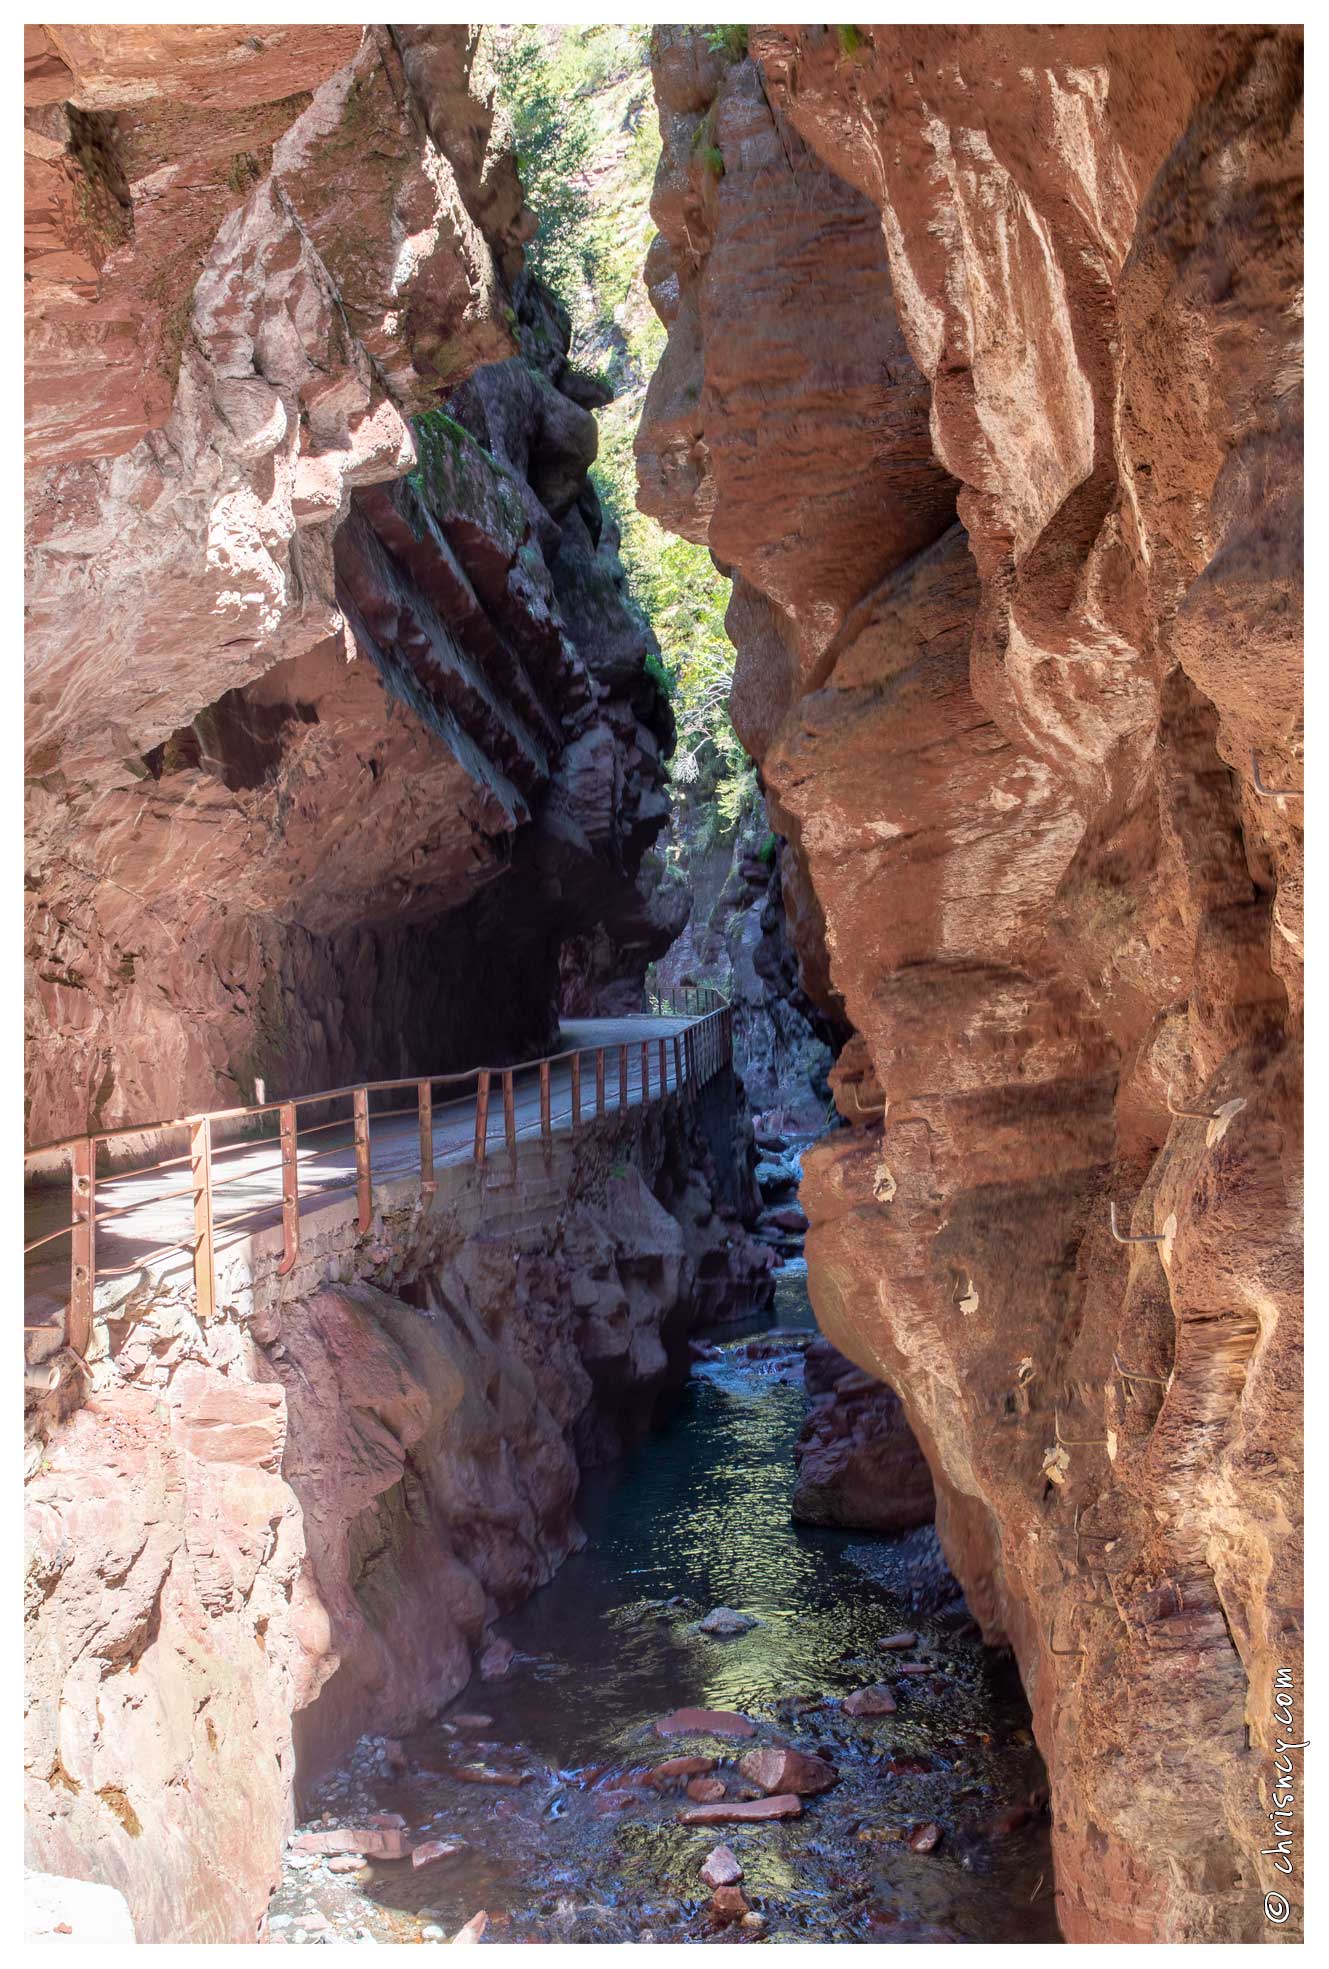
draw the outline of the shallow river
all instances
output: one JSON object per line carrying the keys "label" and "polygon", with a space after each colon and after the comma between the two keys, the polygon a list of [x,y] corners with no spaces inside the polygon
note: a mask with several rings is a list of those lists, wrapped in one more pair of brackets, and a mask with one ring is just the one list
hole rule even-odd
{"label": "shallow river", "polygon": [[[743,1891],[765,1926],[719,1930],[723,1940],[1055,1941],[1046,1813],[1024,1811],[1044,1782],[1014,1669],[982,1648],[955,1606],[930,1616],[911,1605],[920,1542],[801,1528],[791,1523],[792,1445],[807,1411],[798,1354],[754,1362],[730,1329],[719,1359],[698,1365],[673,1421],[625,1463],[588,1479],[579,1507],[588,1542],[522,1610],[499,1623],[518,1655],[503,1680],[473,1683],[440,1719],[405,1742],[408,1769],[390,1776],[369,1769],[318,1802],[351,1824],[362,1806],[401,1813],[413,1840],[446,1839],[460,1850],[423,1866],[378,1862],[358,1876],[289,1875],[274,1911],[287,1910],[283,1939],[296,1939],[301,1907],[324,1905],[339,1936],[354,1919],[380,1940],[415,1938],[425,1922],[450,1934],[484,1908],[490,1940],[686,1940],[714,1936],[697,1867],[721,1839],[744,1865]],[[718,1757],[732,1797],[743,1783],[735,1761],[750,1744],[655,1735],[652,1721],[682,1706],[736,1710],[753,1719],[761,1742],[779,1739],[830,1758],[841,1781],[786,1824],[691,1828],[678,1823],[682,1790],[651,1791],[641,1777],[663,1759],[694,1751]],[[854,1720],[838,1704],[853,1689],[886,1678],[900,1704],[895,1715]],[[760,1625],[729,1640],[699,1633],[698,1620],[717,1604],[755,1615]],[[531,1774],[516,1788],[457,1781],[447,1770],[473,1761],[493,1772]],[[780,1324],[809,1322],[800,1279],[782,1281]],[[913,1628],[920,1644],[903,1657],[880,1652],[877,1637]],[[938,1673],[893,1681],[887,1671],[898,1660],[934,1662]],[[912,1852],[907,1836],[925,1823],[942,1829],[934,1851]]]}

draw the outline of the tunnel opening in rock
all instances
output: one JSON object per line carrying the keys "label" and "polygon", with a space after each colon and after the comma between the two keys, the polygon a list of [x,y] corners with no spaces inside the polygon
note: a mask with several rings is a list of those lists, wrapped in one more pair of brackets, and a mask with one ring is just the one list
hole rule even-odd
{"label": "tunnel opening in rock", "polygon": [[33,1934],[150,1941],[1232,1941],[1278,1934],[1261,1796],[1299,1658],[1301,874],[1300,33],[1288,27],[210,27],[26,29],[28,695],[25,1381],[29,1919]]}

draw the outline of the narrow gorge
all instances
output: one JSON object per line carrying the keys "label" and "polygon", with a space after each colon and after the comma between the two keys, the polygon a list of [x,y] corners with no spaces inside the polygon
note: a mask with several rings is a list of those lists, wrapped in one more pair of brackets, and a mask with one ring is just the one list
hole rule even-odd
{"label": "narrow gorge", "polygon": [[109,1942],[1258,1942],[1302,1939],[1302,33],[1286,26],[50,26],[25,28],[25,1820],[29,1937]]}

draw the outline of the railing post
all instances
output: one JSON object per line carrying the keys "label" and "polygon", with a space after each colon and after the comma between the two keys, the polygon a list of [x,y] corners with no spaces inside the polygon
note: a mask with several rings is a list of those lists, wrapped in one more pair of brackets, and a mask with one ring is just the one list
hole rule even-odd
{"label": "railing post", "polygon": [[297,1260],[299,1248],[299,1207],[296,1111],[294,1101],[281,1103],[279,1119],[282,1183],[283,1256],[278,1266],[278,1276],[286,1276],[291,1272]]}
{"label": "railing post", "polygon": [[71,1187],[72,1191],[71,1276],[69,1310],[66,1325],[66,1343],[80,1357],[86,1357],[92,1340],[95,1266],[95,1175],[96,1141],[86,1137],[71,1148]]}
{"label": "railing post", "polygon": [[596,1049],[595,1063],[596,1110],[597,1118],[601,1118],[605,1115],[606,1101],[605,1081],[606,1069],[605,1049],[601,1047]]}
{"label": "railing post", "polygon": [[581,1120],[581,1057],[579,1052],[574,1052],[570,1062],[571,1096],[571,1127],[574,1135],[579,1131]]}
{"label": "railing post", "polygon": [[550,1062],[544,1058],[539,1064],[539,1093],[541,1138],[547,1154],[552,1143],[551,1098],[551,1085]]}
{"label": "railing post", "polygon": [[628,1047],[625,1042],[619,1045],[619,1111],[626,1109],[628,1102]]}
{"label": "railing post", "polygon": [[367,1087],[359,1087],[353,1090],[353,1105],[358,1217],[358,1225],[362,1235],[369,1231],[372,1219],[372,1178]]}
{"label": "railing post", "polygon": [[517,1139],[515,1115],[515,1095],[512,1069],[505,1069],[502,1076],[502,1085],[505,1137],[514,1173],[517,1165]]}
{"label": "railing post", "polygon": [[490,1088],[490,1072],[488,1068],[480,1070],[477,1078],[475,1134],[474,1139],[474,1163],[482,1169],[486,1163]]}
{"label": "railing post", "polygon": [[676,1094],[681,1095],[683,1082],[682,1063],[682,1042],[680,1034],[675,1034],[673,1038],[674,1072],[674,1085]]}
{"label": "railing post", "polygon": [[215,1284],[211,1182],[211,1118],[205,1114],[190,1119],[190,1155],[194,1218],[194,1274],[198,1317],[201,1324],[211,1322],[215,1309]]}
{"label": "railing post", "polygon": [[422,1208],[426,1199],[437,1193],[437,1182],[434,1175],[433,1136],[432,1123],[432,1081],[422,1079],[418,1084],[419,1136]]}
{"label": "railing post", "polygon": [[648,1103],[649,1096],[650,1062],[649,1064],[650,1046],[649,1041],[643,1041],[641,1045],[641,1098],[643,1107]]}
{"label": "railing post", "polygon": [[659,1091],[662,1096],[668,1092],[667,1047],[665,1038],[661,1037],[658,1043],[658,1067]]}

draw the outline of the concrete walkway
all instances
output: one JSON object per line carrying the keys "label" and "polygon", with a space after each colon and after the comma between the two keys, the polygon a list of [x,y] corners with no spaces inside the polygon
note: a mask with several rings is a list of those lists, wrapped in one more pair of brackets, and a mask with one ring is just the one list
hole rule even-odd
{"label": "concrete walkway", "polygon": [[[96,1229],[96,1284],[166,1265],[193,1246],[194,1228],[189,1164],[186,1156],[172,1166],[98,1176],[97,1213],[121,1212]],[[672,1038],[697,1021],[636,1015],[625,1019],[564,1021],[559,1045],[581,1054],[580,1112],[584,1121],[596,1114],[595,1051],[606,1048],[606,1110],[619,1107],[619,1046],[628,1045],[628,1105],[642,1104],[642,1042],[650,1042],[649,1098],[659,1095],[659,1039],[666,1039],[667,1091],[677,1088]],[[273,1116],[273,1134],[212,1150],[214,1247],[218,1254],[281,1218],[281,1163]],[[297,1136],[301,1217],[356,1188],[355,1156],[349,1096],[340,1103],[347,1118],[320,1128],[313,1117]],[[419,1172],[419,1116],[409,1087],[385,1097],[406,1110],[369,1116],[373,1182]],[[25,1272],[25,1321],[28,1325],[61,1322],[70,1289],[68,1240],[56,1240],[29,1255]],[[474,1153],[476,1110],[474,1089],[449,1102],[439,1087],[431,1114],[435,1167],[471,1161]],[[25,1214],[25,1242],[69,1220],[68,1184],[31,1186]],[[540,1136],[539,1066],[515,1074],[514,1101],[518,1140]],[[501,1076],[491,1076],[485,1156],[498,1172],[507,1165]],[[571,1129],[572,1059],[551,1062],[551,1122],[556,1133]],[[165,1154],[183,1154],[188,1135],[182,1126],[179,1150],[172,1145]]]}

